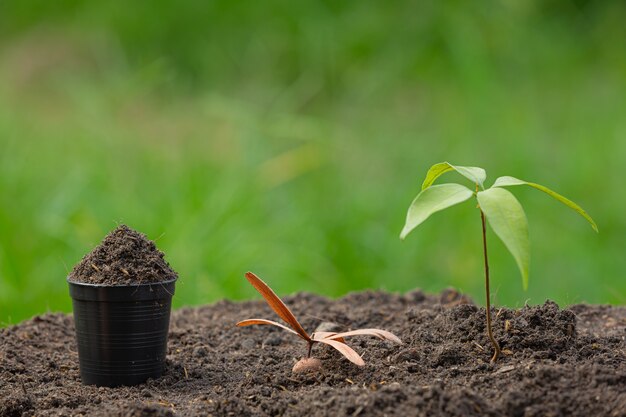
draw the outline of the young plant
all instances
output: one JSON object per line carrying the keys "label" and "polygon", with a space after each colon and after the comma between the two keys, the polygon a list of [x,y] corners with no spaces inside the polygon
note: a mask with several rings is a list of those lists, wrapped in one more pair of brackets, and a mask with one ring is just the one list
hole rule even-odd
{"label": "young plant", "polygon": [[[400,235],[401,240],[434,213],[465,201],[474,196],[477,201],[482,223],[482,233],[485,277],[487,333],[495,351],[491,359],[492,363],[496,361],[501,351],[500,347],[492,332],[490,300],[489,269],[486,236],[486,217],[494,232],[503,242],[515,260],[520,271],[524,290],[527,290],[528,282],[530,251],[530,245],[527,220],[521,205],[513,195],[503,187],[526,185],[544,192],[577,212],[589,222],[594,230],[598,232],[597,224],[582,208],[570,200],[544,186],[507,176],[497,178],[491,188],[485,189],[484,184],[486,173],[484,169],[476,167],[455,166],[446,162],[433,165],[428,171],[420,192],[411,204],[408,211],[405,225]],[[455,171],[471,181],[475,186],[475,191],[456,183],[432,185],[438,177],[449,171]]]}
{"label": "young plant", "polygon": [[384,330],[371,328],[354,330],[340,333],[334,332],[316,332],[309,335],[304,329],[290,310],[265,282],[251,272],[246,272],[245,277],[263,297],[275,313],[291,327],[291,328],[274,321],[263,319],[249,319],[238,322],[236,325],[240,327],[254,325],[271,325],[279,327],[289,332],[294,334],[307,342],[307,357],[296,363],[293,369],[294,372],[319,367],[319,361],[311,362],[311,352],[312,348],[315,343],[320,343],[328,345],[336,349],[349,360],[353,363],[359,366],[363,366],[364,362],[360,355],[346,344],[344,338],[349,336],[368,335],[376,337],[382,340],[390,340],[400,344],[402,343],[400,339],[392,333]]}

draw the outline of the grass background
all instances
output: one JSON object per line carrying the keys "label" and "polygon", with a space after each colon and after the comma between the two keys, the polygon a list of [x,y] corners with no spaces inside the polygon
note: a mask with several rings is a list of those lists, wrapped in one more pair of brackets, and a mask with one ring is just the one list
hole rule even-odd
{"label": "grass background", "polygon": [[[281,294],[309,290],[333,296],[367,287],[399,291],[420,287],[431,292],[452,285],[484,302],[479,214],[470,201],[434,216],[402,243],[398,238],[407,210],[430,164],[441,161],[486,167],[490,184],[499,175],[511,175],[550,186],[585,207],[601,227],[599,236],[577,214],[533,189],[512,189],[525,206],[531,229],[532,253],[530,287],[525,293],[513,259],[493,234],[489,234],[494,302],[512,307],[552,299],[560,303],[626,303],[625,211],[624,170],[626,163],[626,8],[623,2],[552,1],[416,2],[266,1],[102,2],[0,1],[0,324],[8,325],[42,312],[72,309],[64,278],[75,263],[119,223],[126,223],[153,238],[180,275],[175,306],[209,303],[224,297],[239,299],[256,296],[242,276],[246,270],[256,271]],[[445,180],[464,181],[450,173]]]}

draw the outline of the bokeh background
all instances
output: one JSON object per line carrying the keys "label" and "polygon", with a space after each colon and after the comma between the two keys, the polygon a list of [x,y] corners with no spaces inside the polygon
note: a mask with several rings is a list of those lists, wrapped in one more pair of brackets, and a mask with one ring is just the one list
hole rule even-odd
{"label": "bokeh background", "polygon": [[[532,259],[529,291],[524,292],[514,261],[494,235],[489,234],[495,303],[514,307],[553,299],[560,303],[626,303],[626,227],[624,175],[626,155],[626,5],[621,1],[552,0],[548,1],[514,0],[474,2],[414,1],[262,1],[102,2],[5,0],[0,2],[0,323],[4,326],[47,311],[71,311],[65,278],[71,268],[115,226],[123,222],[153,238],[180,275],[175,302],[177,306],[208,303],[222,298],[241,299],[256,296],[242,276],[247,269],[259,273],[281,294],[305,290],[334,296],[366,288],[404,291],[418,287],[432,292],[453,285],[484,303],[479,213],[471,201],[437,214],[403,242],[398,238],[408,208],[430,164],[442,161],[486,167],[491,182],[499,175],[511,175],[550,186],[585,207],[601,228],[598,236],[580,216],[534,189],[512,188],[525,207],[531,228]],[[444,180],[464,182],[451,172]]]}

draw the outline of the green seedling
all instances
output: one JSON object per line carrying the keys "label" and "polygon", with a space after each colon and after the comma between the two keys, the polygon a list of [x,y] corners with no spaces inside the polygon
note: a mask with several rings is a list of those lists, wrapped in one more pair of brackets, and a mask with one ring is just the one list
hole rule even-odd
{"label": "green seedling", "polygon": [[[544,192],[577,212],[589,222],[594,230],[598,233],[598,227],[592,218],[577,204],[544,186],[508,176],[498,177],[491,188],[485,189],[486,171],[478,167],[456,166],[445,162],[433,165],[428,171],[420,192],[411,204],[408,211],[405,225],[400,235],[401,240],[434,213],[465,201],[472,197],[476,198],[481,217],[484,261],[486,301],[486,314],[487,332],[494,349],[491,363],[498,359],[501,351],[499,344],[493,336],[490,307],[489,265],[487,252],[486,229],[486,218],[494,232],[503,242],[515,260],[520,271],[524,290],[527,290],[528,283],[530,252],[530,245],[527,220],[522,207],[514,195],[502,187],[526,185]],[[432,185],[438,177],[449,171],[455,171],[475,184],[475,191],[459,184],[452,183]]]}
{"label": "green seedling", "polygon": [[253,273],[249,272],[244,276],[262,296],[275,313],[288,324],[291,328],[280,323],[264,319],[249,319],[238,322],[236,326],[265,325],[273,325],[294,334],[308,343],[307,357],[297,362],[293,368],[293,372],[314,371],[321,367],[321,362],[315,358],[311,358],[311,351],[314,344],[319,343],[325,344],[334,348],[353,363],[359,366],[363,366],[364,362],[360,355],[345,343],[345,338],[351,336],[365,335],[377,337],[382,340],[389,340],[401,344],[401,340],[391,332],[379,329],[359,329],[341,333],[333,332],[315,332],[310,335],[303,328],[291,311],[269,286]]}

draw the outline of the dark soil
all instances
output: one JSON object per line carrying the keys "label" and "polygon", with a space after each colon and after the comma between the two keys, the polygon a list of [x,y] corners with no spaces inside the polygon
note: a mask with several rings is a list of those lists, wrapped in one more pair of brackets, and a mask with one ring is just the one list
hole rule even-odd
{"label": "dark soil", "polygon": [[177,279],[177,275],[165,260],[162,252],[157,249],[155,243],[142,234],[125,225],[121,225],[107,235],[102,242],[82,259],[74,268],[70,274],[69,281],[76,282],[111,286],[118,285],[131,285],[169,281]]}
{"label": "dark soil", "polygon": [[236,303],[225,301],[204,307],[174,311],[172,316],[167,370],[163,377],[135,387],[99,388],[80,384],[72,317],[64,314],[47,314],[0,331],[0,416],[55,416],[59,415],[120,416],[244,416],[248,415],[431,416],[626,416],[626,307],[577,305],[563,311],[553,302],[518,310],[494,309],[495,333],[505,352],[495,366],[489,363],[491,352],[484,325],[485,312],[452,290],[435,297],[416,291],[403,295],[375,292],[352,293],[336,301],[306,293],[285,298],[306,329],[312,332],[322,321],[337,323],[340,329],[375,327],[389,330],[403,338],[403,346],[366,337],[353,337],[348,342],[367,361],[364,367],[354,366],[330,347],[315,345],[313,354],[324,361],[321,374],[291,374],[292,364],[306,352],[305,344],[293,335],[272,326],[234,327],[235,322],[250,317],[276,318],[263,301]]}

